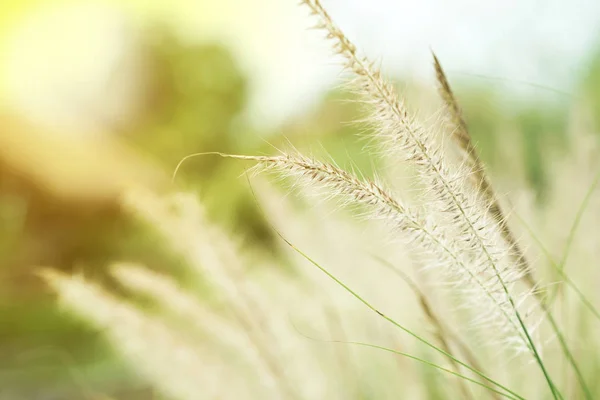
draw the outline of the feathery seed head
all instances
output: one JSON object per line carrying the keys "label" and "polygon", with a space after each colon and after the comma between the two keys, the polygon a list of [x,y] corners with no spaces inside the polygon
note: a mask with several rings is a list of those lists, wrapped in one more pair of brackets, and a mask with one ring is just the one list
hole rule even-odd
{"label": "feathery seed head", "polygon": [[[356,74],[353,83],[371,111],[368,121],[374,132],[374,136],[389,155],[401,158],[416,166],[419,175],[431,199],[425,204],[426,212],[436,215],[440,222],[435,228],[437,237],[453,238],[449,241],[438,240],[436,246],[439,253],[452,254],[451,259],[443,265],[462,265],[461,269],[483,298],[492,303],[499,314],[498,324],[512,327],[512,336],[526,348],[534,350],[518,308],[518,304],[523,304],[530,294],[525,291],[512,292],[514,280],[523,273],[510,257],[511,245],[506,245],[497,221],[489,217],[488,208],[489,199],[482,199],[476,191],[472,189],[469,180],[472,173],[468,166],[455,166],[448,163],[432,131],[423,127],[408,111],[390,83],[385,81],[379,70],[367,60],[358,56],[356,48],[337,26],[318,0],[303,1],[320,20],[320,26],[328,32],[328,37],[335,41],[334,49],[346,59],[347,66]],[[473,304],[482,304],[481,299],[476,299]]]}

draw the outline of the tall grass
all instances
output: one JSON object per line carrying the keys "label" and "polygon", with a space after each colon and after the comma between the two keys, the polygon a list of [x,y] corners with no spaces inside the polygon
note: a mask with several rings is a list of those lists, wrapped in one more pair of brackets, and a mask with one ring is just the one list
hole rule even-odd
{"label": "tall grass", "polygon": [[[129,197],[126,206],[164,236],[165,243],[181,255],[199,280],[208,280],[214,292],[211,296],[193,296],[171,279],[135,266],[115,265],[114,276],[126,286],[151,298],[160,311],[152,313],[89,282],[48,271],[44,275],[68,308],[102,328],[132,363],[167,396],[183,399],[210,398],[425,398],[441,388],[448,390],[444,398],[593,398],[599,393],[588,383],[593,363],[578,358],[568,334],[573,329],[554,316],[554,303],[545,296],[546,290],[512,227],[481,161],[456,98],[437,57],[433,55],[439,90],[449,122],[447,131],[438,131],[423,124],[411,113],[399,93],[371,61],[363,57],[318,0],[301,1],[316,18],[316,27],[323,31],[351,76],[347,84],[356,91],[368,114],[364,121],[370,130],[372,156],[399,160],[414,169],[418,180],[416,201],[390,189],[382,179],[369,179],[332,163],[290,150],[271,156],[209,154],[257,163],[255,172],[271,172],[291,183],[297,192],[319,196],[339,208],[349,208],[362,218],[354,228],[340,227],[336,221],[329,237],[321,238],[320,257],[307,254],[314,249],[289,238],[287,232],[307,222],[289,210],[281,213],[271,186],[262,186],[254,193],[267,218],[280,236],[295,275],[269,269],[260,277],[248,267],[253,259],[224,232],[212,225],[193,196],[175,197],[175,203],[149,195]],[[394,307],[403,306],[409,297],[398,289],[403,281],[413,298],[410,308],[420,310],[422,326],[410,327]],[[403,364],[408,358],[441,373],[448,387],[416,374],[417,384],[406,387],[416,369]],[[595,306],[565,273],[566,255],[556,269],[588,309],[595,312]],[[376,234],[359,244],[346,242],[346,232],[372,225]],[[302,330],[322,323],[339,337],[319,340]],[[314,238],[327,229],[332,219],[330,215],[318,219],[303,237]],[[356,356],[350,344],[380,350],[386,354]],[[356,302],[330,305],[336,287]],[[462,154],[459,163],[442,144],[448,138]],[[288,316],[292,302],[301,304],[302,316],[292,322]],[[416,267],[412,271],[394,260],[400,253]],[[331,354],[322,349],[338,344],[346,350]],[[365,340],[346,340],[357,332],[363,332]],[[340,319],[355,318],[348,324],[332,318],[332,308]],[[400,357],[397,365],[380,355]],[[322,277],[315,277],[307,266],[315,267]],[[369,312],[354,318],[360,307]],[[315,208],[324,206],[308,197]],[[387,290],[393,297],[380,297]],[[569,365],[572,372],[556,364]],[[571,384],[573,373],[578,386]]]}

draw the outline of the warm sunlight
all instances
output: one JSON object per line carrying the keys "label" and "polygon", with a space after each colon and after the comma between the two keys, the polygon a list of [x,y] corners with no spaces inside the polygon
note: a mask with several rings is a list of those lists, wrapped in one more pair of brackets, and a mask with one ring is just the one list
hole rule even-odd
{"label": "warm sunlight", "polygon": [[410,3],[387,0],[121,0],[4,0],[0,8],[0,400],[59,399],[131,400],[268,399],[296,400],[423,399],[593,400],[600,397],[600,301],[599,284],[600,154],[600,7],[585,0],[542,3],[533,0],[494,2],[428,0]]}

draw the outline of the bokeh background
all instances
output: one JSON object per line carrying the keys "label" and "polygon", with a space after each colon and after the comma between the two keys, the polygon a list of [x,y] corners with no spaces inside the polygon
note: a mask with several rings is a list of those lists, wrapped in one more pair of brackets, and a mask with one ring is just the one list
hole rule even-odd
{"label": "bokeh background", "polygon": [[[122,212],[118,204],[121,193],[134,185],[165,192],[177,187],[198,194],[210,218],[262,254],[277,253],[276,238],[259,211],[244,177],[244,164],[211,155],[188,160],[171,183],[171,174],[181,158],[191,153],[213,151],[244,154],[266,154],[291,144],[302,150],[328,155],[342,165],[352,165],[368,177],[379,164],[363,152],[360,128],[350,124],[362,114],[342,85],[338,66],[320,32],[307,29],[314,23],[295,1],[279,0],[68,1],[4,0],[0,3],[0,350],[0,399],[81,399],[83,393],[101,393],[121,399],[159,398],[152,386],[124,364],[96,330],[62,312],[34,270],[45,265],[110,282],[103,268],[118,259],[136,261],[157,269],[177,270],[178,261],[158,249],[157,238]],[[546,3],[533,1],[478,2],[463,0],[451,1],[323,0],[345,32],[395,80],[416,111],[430,116],[440,104],[436,97],[431,49],[439,56],[462,106],[472,135],[501,193],[507,193],[518,210],[539,210],[531,218],[539,228],[568,224],[595,171],[600,130],[600,4],[583,0]],[[579,169],[565,172],[577,160]],[[551,240],[564,243],[564,233]]]}

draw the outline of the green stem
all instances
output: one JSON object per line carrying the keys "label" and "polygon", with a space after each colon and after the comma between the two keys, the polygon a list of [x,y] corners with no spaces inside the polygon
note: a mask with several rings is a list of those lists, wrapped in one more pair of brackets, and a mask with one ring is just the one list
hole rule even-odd
{"label": "green stem", "polygon": [[320,265],[306,254],[296,247],[289,241],[278,231],[274,227],[275,231],[286,244],[308,261],[315,266],[358,300],[381,317],[391,323],[395,326],[427,346],[433,349],[461,365],[482,378],[504,390],[519,400],[525,400],[524,398],[513,391],[465,363],[431,343],[421,337],[397,322],[380,311],[364,299],[349,287],[337,278],[326,269]]}
{"label": "green stem", "polygon": [[518,398],[498,390],[490,386],[484,384],[476,380],[431,362],[409,354],[381,346],[367,343],[357,342],[351,341],[347,342],[337,341],[332,341],[338,343],[342,343],[353,344],[377,349],[390,352],[399,355],[418,361],[427,365],[463,379],[470,382],[487,389],[493,392],[510,399],[518,399]]}
{"label": "green stem", "polygon": [[585,295],[577,286],[573,280],[565,273],[563,269],[559,267],[559,263],[555,260],[543,243],[537,236],[533,230],[525,220],[521,216],[514,212],[515,216],[528,232],[533,240],[537,243],[539,248],[547,259],[550,265],[561,277],[564,281],[578,296],[580,300],[591,313],[600,321],[600,313]]}

